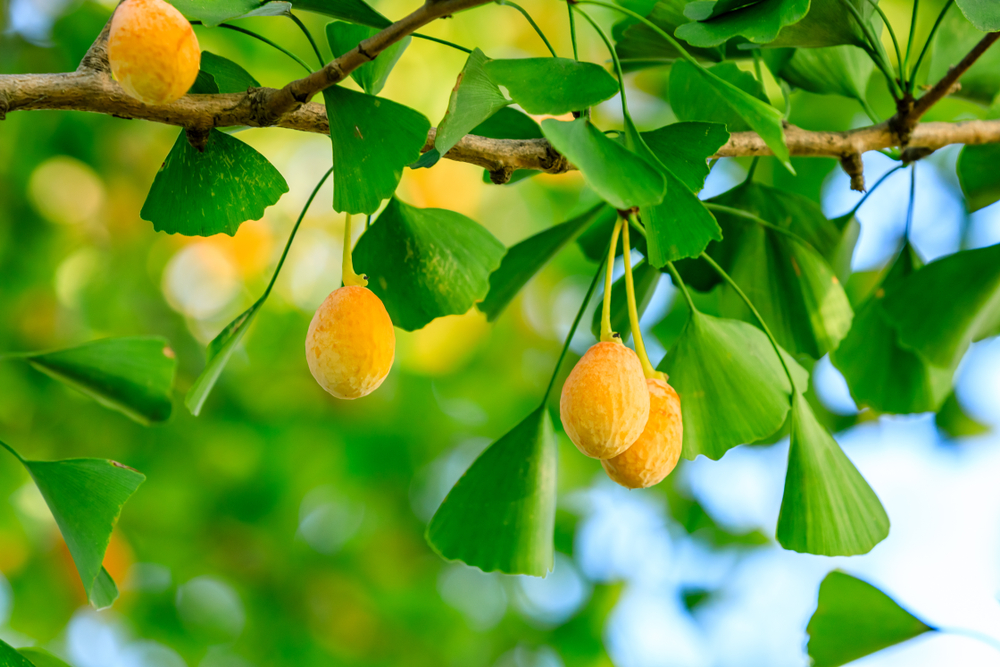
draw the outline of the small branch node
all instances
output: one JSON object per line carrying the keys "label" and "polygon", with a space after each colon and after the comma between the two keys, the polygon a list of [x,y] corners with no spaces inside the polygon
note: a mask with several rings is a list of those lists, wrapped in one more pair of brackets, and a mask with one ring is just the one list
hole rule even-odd
{"label": "small branch node", "polygon": [[207,146],[212,128],[196,127],[198,128],[185,128],[186,135],[187,139],[191,146],[198,150],[202,154]]}
{"label": "small branch node", "polygon": [[865,192],[866,190],[864,175],[864,168],[861,152],[854,152],[843,155],[840,159],[840,163],[844,171],[850,178],[850,185],[851,189],[859,192]]}
{"label": "small branch node", "polygon": [[514,169],[508,166],[503,166],[498,169],[492,170],[489,171],[491,182],[497,185],[502,185],[510,182]]}

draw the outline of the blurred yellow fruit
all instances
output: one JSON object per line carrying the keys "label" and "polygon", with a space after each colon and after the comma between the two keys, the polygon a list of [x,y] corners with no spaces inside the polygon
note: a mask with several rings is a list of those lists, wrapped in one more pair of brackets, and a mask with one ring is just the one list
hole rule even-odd
{"label": "blurred yellow fruit", "polygon": [[609,459],[623,452],[635,442],[645,427],[650,412],[650,398],[640,361],[633,351],[619,342],[600,342],[591,347],[575,366],[563,386],[560,402],[560,416],[567,435],[582,453],[592,458]]}
{"label": "blurred yellow fruit", "polygon": [[650,401],[649,417],[644,430],[634,444],[622,453],[608,460],[602,460],[602,466],[611,479],[622,486],[632,489],[649,487],[659,483],[675,468],[681,454],[683,429],[680,399],[675,390],[662,379],[647,379]]}
{"label": "blurred yellow fruit", "polygon": [[332,292],[316,311],[308,330],[306,341],[306,354],[310,371],[321,387],[337,398],[350,400],[368,395],[380,386],[390,371],[395,353],[395,333],[390,317],[380,299],[365,287],[353,285],[340,288]]}
{"label": "blurred yellow fruit", "polygon": [[197,38],[190,24],[176,8],[162,0],[126,0],[117,9],[112,20],[108,44],[108,55],[113,74],[126,93],[146,104],[159,105],[170,103],[184,96],[197,78],[200,65],[200,50]]}

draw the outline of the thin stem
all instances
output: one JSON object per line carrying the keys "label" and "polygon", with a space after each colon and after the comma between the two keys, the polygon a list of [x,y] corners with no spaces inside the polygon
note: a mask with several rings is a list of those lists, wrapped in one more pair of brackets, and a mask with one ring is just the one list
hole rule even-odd
{"label": "thin stem", "polygon": [[743,210],[710,202],[703,202],[703,205],[710,210],[728,214],[746,219],[752,221],[777,233],[782,234],[804,244],[809,245],[805,240],[789,230],[769,222],[758,216]]}
{"label": "thin stem", "polygon": [[853,17],[869,42],[869,48],[865,49],[874,63],[882,72],[890,86],[890,91],[894,99],[898,101],[897,92],[903,93],[892,73],[880,41],[876,37],[870,23],[864,20],[859,11],[850,0],[841,0],[842,5]]}
{"label": "thin stem", "polygon": [[316,42],[308,29],[305,25],[299,18],[289,11],[288,16],[301,30],[305,35],[318,59],[320,68],[325,67],[325,61]]}
{"label": "thin stem", "polygon": [[525,9],[511,0],[499,0],[500,4],[513,7],[521,13],[538,35],[544,43],[553,57],[557,57],[557,54],[541,29]]}
{"label": "thin stem", "polygon": [[292,243],[303,220],[308,210],[320,189],[333,172],[332,166],[317,184],[307,201],[300,214],[291,232],[288,240],[271,279],[262,297],[262,300],[267,298],[275,285],[276,281],[290,250]]}
{"label": "thin stem", "polygon": [[14,456],[22,463],[26,463],[25,459],[13,448],[0,440],[0,447],[2,447],[12,454]]}
{"label": "thin stem", "polygon": [[570,34],[574,59],[578,61],[579,59],[577,41],[576,36],[575,17],[572,3],[567,2],[567,9],[568,7]]}
{"label": "thin stem", "polygon": [[[574,5],[571,5],[586,19],[601,38],[605,44],[611,56],[618,79],[623,113],[624,117],[631,122],[631,118],[627,106],[627,102],[625,88],[623,71],[616,51],[609,37],[605,32],[588,13],[579,8]],[[600,4],[598,3],[589,3],[592,4]]]}
{"label": "thin stem", "polygon": [[956,627],[945,627],[943,628],[937,628],[938,632],[962,636],[977,640],[990,646],[1000,652],[1000,640],[986,633],[971,629]]}
{"label": "thin stem", "polygon": [[627,8],[600,0],[577,0],[575,4],[570,4],[571,8],[580,5],[590,5],[599,6],[610,9],[616,10],[641,22],[651,29],[663,38],[677,50],[681,57],[702,71],[711,74],[672,36],[667,33],[647,18]]}
{"label": "thin stem", "polygon": [[367,286],[368,282],[365,276],[357,274],[354,270],[352,255],[353,236],[352,229],[352,216],[348,213],[345,220],[345,229],[342,270],[342,280],[345,286],[359,286],[363,287]]}
{"label": "thin stem", "polygon": [[[308,72],[313,74],[313,70],[305,62],[292,52],[263,36],[238,26],[223,23],[216,26],[244,34],[256,39],[276,49],[294,60]],[[191,21],[191,25],[205,25],[200,21]]]}
{"label": "thin stem", "polygon": [[666,266],[671,275],[675,285],[681,292],[691,312],[693,313],[697,311],[687,287],[673,263],[668,261]]}
{"label": "thin stem", "polygon": [[875,183],[864,195],[848,214],[853,217],[874,191],[894,173],[905,167],[905,165],[897,165],[881,176]]}
{"label": "thin stem", "polygon": [[930,46],[937,31],[954,0],[947,0],[937,18],[911,71],[908,81],[908,92],[912,93],[920,66]]}
{"label": "thin stem", "polygon": [[748,183],[752,181],[760,160],[759,156],[754,156],[748,169],[747,175],[744,180],[744,183]]}
{"label": "thin stem", "polygon": [[793,377],[782,353],[780,346],[764,320],[755,307],[752,302],[735,282],[722,267],[717,264],[707,253],[702,252],[700,257],[710,264],[715,271],[723,278],[744,302],[755,318],[770,341],[789,380],[791,392],[795,393],[796,389]]}
{"label": "thin stem", "polygon": [[757,80],[763,88],[764,83],[762,71],[761,61],[761,57],[758,49],[753,49],[751,52],[753,60],[754,68]]}
{"label": "thin stem", "polygon": [[913,0],[913,5],[911,17],[911,21],[905,55],[903,61],[902,72],[905,72],[908,65],[912,46],[915,39],[915,35],[918,18],[919,0]]}
{"label": "thin stem", "polygon": [[606,259],[602,259],[569,331],[545,393],[541,402],[542,407],[546,404],[553,388],[562,364],[569,349],[572,340],[577,330],[586,309],[595,291],[597,285],[601,277]]}
{"label": "thin stem", "polygon": [[916,163],[914,163],[910,166],[911,170],[910,189],[904,236],[904,241],[908,242],[910,238],[914,209],[916,185]]}
{"label": "thin stem", "polygon": [[[650,362],[643,342],[640,325],[640,319],[637,308],[632,270],[629,236],[629,223],[625,222],[622,227],[623,258],[624,262],[626,294],[630,325],[632,332],[635,349],[643,369],[644,375],[647,379],[662,378],[662,374],[658,373]],[[629,213],[629,222],[637,222],[635,213]]]}
{"label": "thin stem", "polygon": [[608,251],[605,282],[605,288],[603,298],[600,341],[605,342],[609,342],[617,340],[616,335],[611,328],[610,316],[613,279],[614,260],[616,254],[618,237],[624,220],[620,220],[615,223],[609,245]]}
{"label": "thin stem", "polygon": [[861,106],[864,112],[869,118],[873,124],[877,124],[882,121],[878,115],[869,104],[866,99],[862,96],[857,98],[857,100]]}
{"label": "thin stem", "polygon": [[420,33],[412,33],[413,37],[441,44],[463,52],[467,54],[471,54],[472,50],[449,41]]}
{"label": "thin stem", "polygon": [[372,217],[370,213],[366,218],[365,227],[366,231],[370,226]]}
{"label": "thin stem", "polygon": [[893,28],[888,18],[876,0],[867,0],[873,6],[875,10],[880,16],[890,35],[891,40],[893,44],[899,69],[899,77],[904,88],[906,83],[903,56],[896,36]]}

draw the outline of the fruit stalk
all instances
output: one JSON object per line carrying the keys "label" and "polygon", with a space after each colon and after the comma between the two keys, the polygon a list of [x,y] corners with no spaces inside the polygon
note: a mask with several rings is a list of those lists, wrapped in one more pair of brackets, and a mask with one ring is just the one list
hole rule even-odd
{"label": "fruit stalk", "polygon": [[629,223],[636,224],[635,213],[629,213],[629,222],[622,224],[622,232],[623,254],[625,273],[625,281],[628,311],[635,349],[643,368],[644,376],[648,379],[655,379],[666,380],[665,376],[662,372],[656,371],[650,362],[643,341],[640,326],[640,319],[638,315],[635,295],[630,252],[629,229]]}
{"label": "fruit stalk", "polygon": [[342,271],[342,278],[344,286],[357,286],[366,287],[368,283],[367,279],[364,275],[360,275],[355,272],[353,267],[352,252],[353,233],[352,232],[352,216],[348,213],[345,220],[345,230]]}
{"label": "fruit stalk", "polygon": [[608,252],[602,310],[601,331],[600,342],[621,342],[619,337],[612,331],[610,317],[614,262],[617,248],[618,237],[622,228],[622,220],[618,220],[613,229]]}

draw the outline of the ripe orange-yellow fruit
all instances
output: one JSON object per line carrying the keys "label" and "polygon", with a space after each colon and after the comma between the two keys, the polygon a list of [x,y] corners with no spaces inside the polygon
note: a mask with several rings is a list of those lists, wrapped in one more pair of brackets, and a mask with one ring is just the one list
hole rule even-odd
{"label": "ripe orange-yellow fruit", "polygon": [[649,487],[659,483],[675,468],[681,454],[683,429],[680,399],[675,390],[665,381],[658,379],[647,379],[650,401],[649,417],[644,430],[634,444],[617,456],[601,462],[604,469],[611,479],[622,486],[632,489]]}
{"label": "ripe orange-yellow fruit", "polygon": [[633,351],[619,342],[600,342],[591,347],[575,366],[563,386],[560,402],[560,416],[567,435],[582,453],[592,458],[607,459],[618,455],[634,443],[646,425],[650,407],[650,398],[639,359]]}
{"label": "ripe orange-yellow fruit", "polygon": [[306,356],[311,373],[322,388],[337,398],[351,400],[370,394],[382,384],[391,369],[395,351],[395,333],[390,317],[380,299],[367,288],[359,286],[346,286],[333,291],[318,308],[310,324],[306,339]]}
{"label": "ripe orange-yellow fruit", "polygon": [[126,0],[117,9],[112,20],[108,43],[108,54],[112,72],[126,93],[146,104],[159,105],[170,103],[184,96],[197,78],[200,65],[200,50],[197,38],[190,24],[176,8],[162,0]]}

